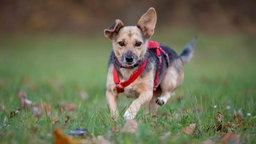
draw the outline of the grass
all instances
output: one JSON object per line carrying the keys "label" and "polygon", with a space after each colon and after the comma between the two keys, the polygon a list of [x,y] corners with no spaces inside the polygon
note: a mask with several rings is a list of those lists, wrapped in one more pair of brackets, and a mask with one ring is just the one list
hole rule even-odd
{"label": "grass", "polygon": [[[217,132],[215,127],[218,111],[223,114],[223,126],[229,122],[234,124],[233,111],[240,111],[243,122],[237,127],[226,127],[228,132],[233,132],[239,135],[239,140],[243,143],[256,143],[256,80],[255,75],[256,71],[255,64],[256,44],[254,39],[243,35],[211,36],[201,34],[199,38],[198,45],[193,59],[185,68],[185,80],[182,86],[176,91],[176,95],[170,100],[168,104],[160,108],[157,116],[145,116],[142,109],[136,118],[139,127],[135,134],[123,133],[111,134],[111,130],[115,126],[109,116],[105,98],[105,85],[108,57],[111,46],[110,42],[102,37],[84,37],[61,35],[46,35],[8,36],[0,39],[0,143],[50,143],[54,142],[53,129],[60,128],[66,136],[71,129],[82,128],[88,128],[88,135],[101,135],[110,141],[118,143],[198,143],[210,140],[217,143],[225,131]],[[183,45],[193,37],[191,33],[182,31],[174,31],[170,37],[168,32],[161,32],[154,39],[169,45],[179,52],[182,50]],[[22,92],[27,93],[27,99],[31,100],[33,104],[40,104],[44,103],[51,106],[50,113],[43,112],[40,117],[35,117],[30,110],[20,109],[21,105],[17,93]],[[119,103],[119,108],[122,115],[129,104],[132,100],[120,96]],[[192,136],[186,135],[182,129],[195,122],[197,128]],[[74,111],[59,111],[61,104],[67,105],[71,103],[76,107]],[[172,133],[165,141],[160,138],[168,132]],[[119,129],[124,124],[124,120],[120,119]],[[65,125],[66,116],[71,117]],[[16,116],[12,113],[16,111]]]}

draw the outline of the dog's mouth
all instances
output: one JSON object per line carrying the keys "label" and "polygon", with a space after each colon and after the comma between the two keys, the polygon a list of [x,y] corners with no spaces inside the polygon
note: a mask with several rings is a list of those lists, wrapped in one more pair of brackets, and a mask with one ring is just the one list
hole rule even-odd
{"label": "dog's mouth", "polygon": [[122,62],[123,67],[124,66],[131,67],[136,66],[138,64],[138,60],[137,59],[129,60],[130,59],[126,60],[128,59],[123,59]]}
{"label": "dog's mouth", "polygon": [[138,66],[137,62],[124,62],[124,66],[129,67],[135,67],[137,64]]}

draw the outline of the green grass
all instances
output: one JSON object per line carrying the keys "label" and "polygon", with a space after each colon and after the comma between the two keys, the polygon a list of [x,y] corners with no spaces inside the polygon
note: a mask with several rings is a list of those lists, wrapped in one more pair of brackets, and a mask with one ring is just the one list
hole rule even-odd
{"label": "green grass", "polygon": [[[198,143],[210,139],[216,142],[221,133],[212,128],[216,122],[218,112],[222,112],[224,125],[229,122],[234,123],[233,114],[234,110],[243,112],[243,125],[227,130],[238,134],[243,143],[256,143],[256,76],[255,39],[243,35],[209,36],[199,35],[198,45],[193,59],[185,68],[185,79],[183,85],[176,91],[176,95],[170,100],[168,104],[160,108],[156,117],[144,115],[142,109],[136,117],[139,127],[135,134],[123,133],[111,134],[111,130],[114,125],[110,118],[105,99],[105,85],[108,57],[111,47],[110,42],[102,37],[84,37],[61,35],[48,35],[9,36],[1,38],[0,45],[0,143],[53,143],[53,130],[57,128],[62,129],[65,135],[71,130],[77,128],[88,128],[88,135],[102,135],[107,139],[116,143]],[[168,32],[162,32],[153,38],[173,47],[176,51],[180,52],[183,46],[194,36],[190,33],[184,31]],[[35,104],[46,103],[52,107],[50,114],[43,113],[38,119],[28,110],[20,109],[20,102],[16,94],[21,91],[27,93],[27,98]],[[76,105],[75,111],[58,112],[61,103],[72,103]],[[119,107],[121,115],[132,100],[120,96]],[[182,130],[192,123],[197,124],[194,136],[188,136]],[[168,132],[172,133],[164,142],[160,137]],[[82,98],[80,93],[87,93],[89,98]],[[122,127],[124,120],[120,119],[118,128]],[[20,110],[15,116],[11,116],[12,111]],[[70,120],[65,124],[66,115],[70,115]],[[252,116],[247,116],[248,112]]]}

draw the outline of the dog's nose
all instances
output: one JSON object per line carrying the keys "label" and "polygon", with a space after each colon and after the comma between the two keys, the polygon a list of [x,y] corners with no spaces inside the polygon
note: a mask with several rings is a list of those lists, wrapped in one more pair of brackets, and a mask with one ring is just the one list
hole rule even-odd
{"label": "dog's nose", "polygon": [[125,57],[126,62],[133,62],[133,58],[134,59],[132,55],[129,55]]}

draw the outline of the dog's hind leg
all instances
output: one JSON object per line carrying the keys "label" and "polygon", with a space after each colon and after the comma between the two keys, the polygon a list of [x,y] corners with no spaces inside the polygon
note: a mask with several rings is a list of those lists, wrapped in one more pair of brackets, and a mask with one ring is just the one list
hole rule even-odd
{"label": "dog's hind leg", "polygon": [[197,39],[195,38],[189,42],[184,48],[180,56],[176,59],[170,64],[171,66],[167,69],[166,74],[163,80],[160,85],[162,90],[162,95],[159,97],[158,98],[156,102],[157,104],[162,105],[166,103],[171,96],[172,95],[174,94],[175,89],[179,87],[183,81],[184,77],[183,65],[188,62],[192,58],[194,49],[195,49]]}
{"label": "dog's hind leg", "polygon": [[175,95],[175,93],[173,92],[166,92],[162,93],[160,97],[159,96],[155,102],[159,105],[161,106],[165,104],[166,104],[170,97]]}
{"label": "dog's hind leg", "polygon": [[184,77],[183,66],[182,61],[180,59],[176,59],[167,70],[164,78],[160,85],[161,87],[162,92],[161,97],[160,95],[156,101],[157,104],[160,105],[160,106],[165,104],[171,96],[175,94],[174,92],[176,88],[180,86],[182,82]]}
{"label": "dog's hind leg", "polygon": [[152,98],[148,104],[148,105],[145,106],[146,113],[149,114],[154,114],[152,115],[156,114],[158,107],[159,107],[156,103],[157,100],[160,95],[161,97],[161,90],[157,90],[159,91],[155,91],[153,94],[153,97]]}

